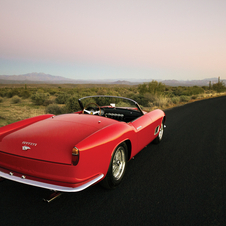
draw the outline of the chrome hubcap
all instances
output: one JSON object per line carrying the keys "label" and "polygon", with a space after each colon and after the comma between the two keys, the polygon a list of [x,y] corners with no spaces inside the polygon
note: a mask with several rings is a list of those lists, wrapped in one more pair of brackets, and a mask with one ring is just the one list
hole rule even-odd
{"label": "chrome hubcap", "polygon": [[116,151],[113,158],[112,171],[113,177],[117,180],[119,180],[121,177],[123,173],[125,168],[125,164],[126,162],[124,149],[123,147],[119,147]]}

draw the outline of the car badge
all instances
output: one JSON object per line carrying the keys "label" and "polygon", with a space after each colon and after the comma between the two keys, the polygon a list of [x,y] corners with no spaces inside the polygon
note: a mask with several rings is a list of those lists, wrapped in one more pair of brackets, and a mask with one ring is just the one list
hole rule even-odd
{"label": "car badge", "polygon": [[26,151],[32,148],[29,148],[31,147],[26,146],[22,146],[22,150]]}

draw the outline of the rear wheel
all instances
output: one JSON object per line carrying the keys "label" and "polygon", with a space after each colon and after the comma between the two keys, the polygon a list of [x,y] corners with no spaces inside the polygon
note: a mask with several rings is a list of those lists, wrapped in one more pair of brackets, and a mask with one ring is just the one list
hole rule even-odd
{"label": "rear wheel", "polygon": [[109,168],[106,176],[102,182],[101,180],[101,185],[106,188],[108,189],[112,189],[119,185],[121,182],[124,176],[127,164],[127,157],[128,153],[126,144],[124,143],[122,143],[116,148],[113,154]]}

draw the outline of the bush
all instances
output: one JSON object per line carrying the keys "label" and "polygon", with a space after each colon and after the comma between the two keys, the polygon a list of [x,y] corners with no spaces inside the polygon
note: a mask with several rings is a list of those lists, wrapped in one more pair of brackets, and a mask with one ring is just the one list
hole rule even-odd
{"label": "bush", "polygon": [[50,105],[46,107],[45,112],[46,113],[48,113],[56,115],[62,114],[67,112],[66,111],[64,107],[61,107],[56,104],[50,104]]}
{"label": "bush", "polygon": [[3,98],[1,96],[0,98],[0,103],[4,102],[3,101]]}
{"label": "bush", "polygon": [[11,102],[12,103],[14,104],[19,103],[21,102],[21,98],[16,95],[17,96],[12,97]]}
{"label": "bush", "polygon": [[0,97],[3,97],[7,96],[7,92],[4,90],[0,90]]}
{"label": "bush", "polygon": [[180,101],[183,102],[188,102],[191,98],[188,96],[183,96],[185,95],[181,96],[180,97]]}
{"label": "bush", "polygon": [[11,98],[16,95],[18,96],[19,95],[19,91],[16,89],[10,89],[9,91],[8,89],[7,96],[9,98]]}
{"label": "bush", "polygon": [[[145,107],[149,106],[149,103],[152,102],[152,99],[140,94],[132,94],[128,96],[128,98],[133,99],[135,101],[141,106],[141,105]],[[152,96],[150,93],[151,97],[152,97]]]}
{"label": "bush", "polygon": [[46,99],[43,104],[43,106],[47,106],[54,103],[54,101],[50,99]]}
{"label": "bush", "polygon": [[69,95],[65,93],[62,93],[60,94],[56,97],[55,102],[59,104],[65,104],[69,98]]}
{"label": "bush", "polygon": [[21,92],[20,96],[25,99],[30,97],[31,95],[29,91],[27,90],[25,90]]}
{"label": "bush", "polygon": [[175,97],[177,96],[171,98],[172,103],[177,104],[180,102],[180,97]]}
{"label": "bush", "polygon": [[145,93],[144,96],[144,98],[148,100],[148,101],[153,103],[159,99],[157,95],[154,95],[150,93]]}
{"label": "bush", "polygon": [[201,87],[195,86],[191,87],[177,86],[179,87],[174,87],[172,88],[173,94],[173,95],[178,96],[189,96],[196,95],[204,93],[204,89]]}
{"label": "bush", "polygon": [[192,87],[190,87],[190,95],[196,95],[204,93],[204,89],[202,87],[194,86]]}
{"label": "bush", "polygon": [[75,112],[81,110],[81,108],[78,102],[78,101],[77,97],[71,96],[73,97],[70,97],[66,103],[66,109],[68,113],[70,113]]}
{"label": "bush", "polygon": [[158,97],[156,101],[154,103],[155,106],[160,107],[167,107],[171,104],[171,100],[168,98],[161,96],[159,97]]}
{"label": "bush", "polygon": [[55,95],[58,91],[57,89],[49,89],[48,91],[51,95]]}
{"label": "bush", "polygon": [[152,82],[140,84],[138,87],[138,90],[140,94],[148,93],[155,94],[163,93],[164,92],[166,88],[165,84],[161,83],[162,82],[158,82],[154,80]]}
{"label": "bush", "polygon": [[219,82],[215,84],[214,83],[212,87],[213,89],[214,90],[218,92],[222,92],[226,91],[226,88],[224,83],[223,82]]}
{"label": "bush", "polygon": [[31,96],[31,98],[32,102],[37,105],[44,105],[44,104],[49,98],[49,94],[38,92],[34,94]]}

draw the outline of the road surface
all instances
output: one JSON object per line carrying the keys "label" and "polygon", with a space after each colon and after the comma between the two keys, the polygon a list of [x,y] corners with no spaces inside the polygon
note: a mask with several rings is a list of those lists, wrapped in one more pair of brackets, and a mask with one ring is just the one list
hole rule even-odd
{"label": "road surface", "polygon": [[0,182],[0,226],[11,225],[82,225],[155,225],[180,225],[209,225],[226,225],[226,128],[226,96],[212,99],[204,100],[171,109],[166,111],[166,123],[167,127],[164,133],[163,141],[158,145],[150,144],[129,162],[125,178],[123,182],[117,189],[109,191],[102,188],[98,184],[78,193],[68,193],[48,204],[43,202],[42,198],[48,196],[50,191],[9,181]]}

